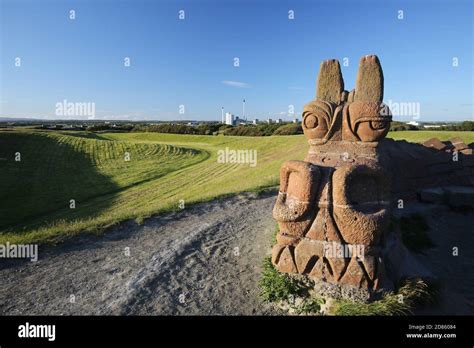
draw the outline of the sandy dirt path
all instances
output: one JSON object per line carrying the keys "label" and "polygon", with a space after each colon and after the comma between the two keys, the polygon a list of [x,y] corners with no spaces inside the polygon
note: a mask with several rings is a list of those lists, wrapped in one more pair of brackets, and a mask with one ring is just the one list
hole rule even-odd
{"label": "sandy dirt path", "polygon": [[131,221],[113,228],[102,236],[85,236],[77,237],[59,246],[40,251],[38,262],[14,261],[0,266],[0,315],[91,315],[147,314],[154,315],[167,314],[194,315],[225,314],[236,315],[277,314],[274,309],[260,300],[258,284],[263,258],[270,253],[271,241],[275,226],[271,213],[274,202],[274,195],[265,195],[258,198],[250,194],[246,194],[209,203],[203,203],[176,213],[172,213],[152,218],[140,226]]}

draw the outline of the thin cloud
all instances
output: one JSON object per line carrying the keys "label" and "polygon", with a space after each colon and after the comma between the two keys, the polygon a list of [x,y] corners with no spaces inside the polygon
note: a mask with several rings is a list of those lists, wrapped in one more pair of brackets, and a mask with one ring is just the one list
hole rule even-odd
{"label": "thin cloud", "polygon": [[239,88],[250,88],[251,86],[250,84],[243,82],[234,81],[224,80],[225,81],[220,81],[224,84],[232,87]]}

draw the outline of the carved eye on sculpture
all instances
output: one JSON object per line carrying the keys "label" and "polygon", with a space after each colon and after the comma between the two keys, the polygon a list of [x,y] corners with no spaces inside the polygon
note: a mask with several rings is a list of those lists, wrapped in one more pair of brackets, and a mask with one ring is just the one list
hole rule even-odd
{"label": "carved eye on sculpture", "polygon": [[304,119],[304,123],[306,128],[311,129],[316,128],[318,125],[318,121],[317,117],[311,114],[308,114]]}
{"label": "carved eye on sculpture", "polygon": [[386,128],[387,125],[386,122],[380,121],[371,121],[370,124],[371,128],[375,130],[378,130]]}
{"label": "carved eye on sculpture", "polygon": [[349,122],[352,134],[361,141],[366,142],[370,142],[377,141],[385,137],[389,130],[391,119],[391,115],[387,106],[385,105],[373,102],[353,102],[348,106],[349,118]]}
{"label": "carved eye on sculpture", "polygon": [[315,100],[305,105],[302,116],[303,120],[302,124],[304,133],[309,140],[316,139],[322,139],[327,134],[331,124],[333,108],[331,104],[323,101]]}

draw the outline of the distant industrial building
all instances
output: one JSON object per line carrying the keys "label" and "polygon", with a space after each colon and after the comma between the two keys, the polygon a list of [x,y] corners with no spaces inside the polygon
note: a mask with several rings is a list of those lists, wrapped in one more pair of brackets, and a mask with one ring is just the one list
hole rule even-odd
{"label": "distant industrial building", "polygon": [[234,121],[234,125],[247,125],[247,120],[239,118],[240,117],[236,116]]}
{"label": "distant industrial building", "polygon": [[276,121],[277,124],[282,123],[282,119],[280,118],[279,117]]}
{"label": "distant industrial building", "polygon": [[235,119],[234,120],[234,115],[231,113],[227,112],[225,115],[225,124],[230,125],[234,125]]}
{"label": "distant industrial building", "polygon": [[269,119],[268,117],[267,122],[269,124],[273,123],[273,121],[270,117]]}
{"label": "distant industrial building", "polygon": [[250,123],[250,122],[245,119],[243,119],[231,113],[226,113],[225,116],[225,124],[234,126],[239,125],[246,125]]}
{"label": "distant industrial building", "polygon": [[254,119],[252,123],[255,125],[257,125],[259,123],[259,119],[255,118],[257,119]]}

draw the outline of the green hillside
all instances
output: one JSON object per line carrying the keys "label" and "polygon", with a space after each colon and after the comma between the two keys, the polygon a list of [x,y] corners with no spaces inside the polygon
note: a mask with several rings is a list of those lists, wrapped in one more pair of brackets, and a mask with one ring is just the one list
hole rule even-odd
{"label": "green hillside", "polygon": [[[23,129],[0,131],[0,243],[56,242],[80,232],[98,232],[111,225],[129,219],[140,221],[154,214],[178,209],[181,199],[187,205],[216,198],[220,196],[277,185],[279,181],[279,168],[284,161],[291,159],[303,159],[308,149],[304,136],[239,137],[182,135],[151,133],[112,133],[100,134],[85,132],[54,132]],[[446,132],[416,131],[389,133],[390,137],[415,141],[423,141],[435,135],[443,139],[458,135],[467,142],[474,142],[474,132]],[[257,164],[254,168],[248,164],[228,163],[218,163],[218,151],[227,149],[234,150],[257,150]],[[17,151],[22,155],[20,163],[14,160]],[[75,199],[75,209],[70,208],[70,200]],[[124,160],[127,152],[130,156],[130,161]]]}
{"label": "green hillside", "polygon": [[[22,131],[0,131],[0,158],[5,158],[0,163],[0,243],[53,242],[80,232],[94,232],[121,221],[129,219],[141,220],[155,213],[177,209],[181,199],[186,205],[223,195],[277,184],[280,164],[284,161],[296,157],[302,158],[306,150],[304,139],[294,137],[256,138],[171,135],[152,133],[131,133],[98,135],[84,132],[52,132],[24,130]],[[246,149],[257,150],[258,165],[252,168],[247,164],[217,163],[217,150],[232,149]],[[21,152],[21,162],[14,162],[15,152]],[[76,209],[69,209],[71,199],[75,199]],[[130,161],[123,160],[126,152],[130,152]]]}
{"label": "green hillside", "polygon": [[427,131],[424,130],[420,131],[402,131],[390,132],[387,136],[396,140],[404,140],[412,142],[417,142],[419,143],[435,137],[441,140],[441,141],[445,141],[455,137],[459,137],[467,144],[474,142],[474,131]]}
{"label": "green hillside", "polygon": [[[94,225],[97,218],[103,217],[117,202],[125,191],[157,180],[167,174],[200,162],[209,157],[208,153],[198,150],[156,143],[138,144],[131,142],[119,142],[96,136],[92,138],[86,134],[62,134],[51,132],[39,132],[24,131],[20,132],[0,132],[0,158],[5,159],[0,162],[0,229],[2,233],[0,240],[4,240],[7,235],[10,242],[12,235],[4,231],[12,231],[15,236],[14,240],[35,239],[35,229],[43,227],[38,236],[49,230],[53,237],[64,227],[64,233],[75,232],[74,226],[88,229]],[[21,156],[21,162],[14,161],[17,151]],[[71,200],[75,201],[75,209],[70,208]]]}

